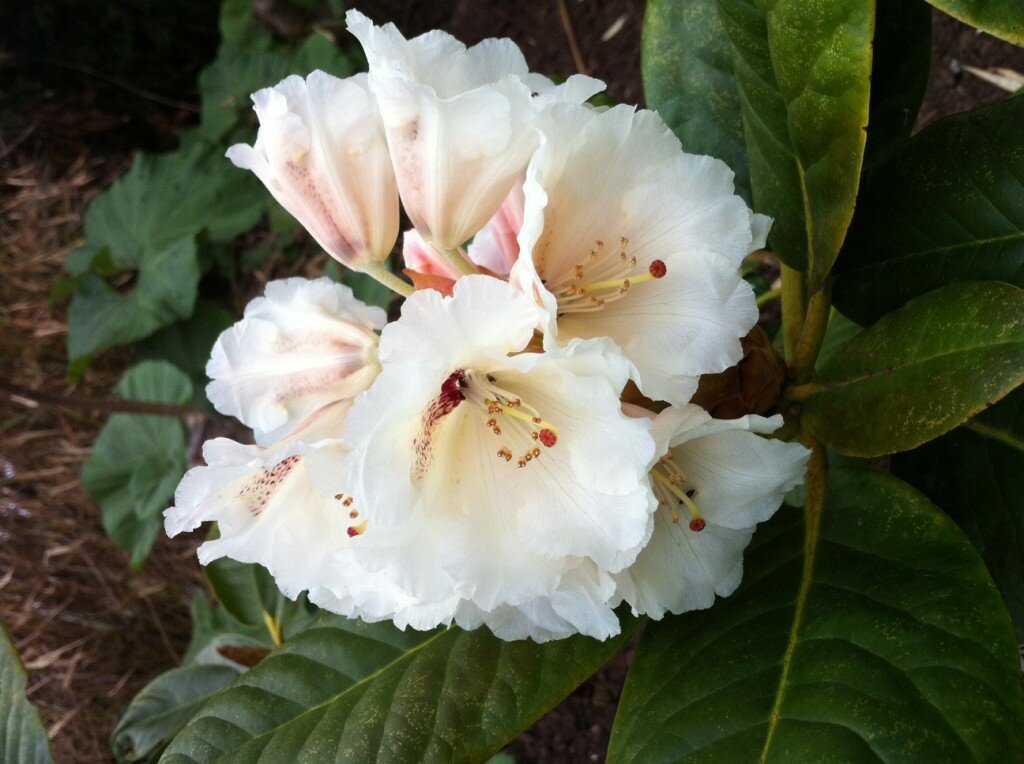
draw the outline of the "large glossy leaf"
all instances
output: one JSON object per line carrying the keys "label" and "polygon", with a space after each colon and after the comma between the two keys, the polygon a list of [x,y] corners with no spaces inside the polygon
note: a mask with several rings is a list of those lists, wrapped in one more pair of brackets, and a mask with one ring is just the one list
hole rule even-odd
{"label": "large glossy leaf", "polygon": [[210,605],[204,592],[196,593],[191,609],[193,630],[191,642],[180,666],[157,676],[136,695],[118,723],[112,738],[113,752],[119,761],[153,761],[174,736],[213,695],[268,655],[276,645],[275,636],[266,623],[251,624],[240,621],[219,604]]}
{"label": "large glossy leaf", "polygon": [[1001,282],[962,282],[930,292],[885,317],[840,347],[807,388],[810,396],[804,401],[802,422],[828,447],[851,456],[876,456],[909,449],[945,433],[1024,382],[1024,290]]}
{"label": "large glossy leaf", "polygon": [[1024,46],[1024,6],[1016,0],[928,0],[932,5],[964,22],[1008,41]]}
{"label": "large glossy leaf", "polygon": [[617,651],[636,627],[637,621],[626,621],[622,636],[603,642],[581,637],[540,645],[528,641],[504,642],[483,629],[467,632],[454,628],[428,633],[400,632],[385,624],[367,625],[326,615],[210,702],[168,748],[167,763],[231,761],[409,761],[432,760],[480,761],[487,758],[569,693]]}
{"label": "large glossy leaf", "polygon": [[[187,435],[183,424],[178,418],[156,415],[114,414],[103,428],[82,471],[82,484],[102,507],[104,528],[114,541],[132,553],[132,565],[139,565],[146,557],[162,526],[162,512],[168,505],[176,486],[187,468]],[[130,369],[115,389],[122,398],[183,406],[192,398],[192,385],[186,375],[168,363],[160,361],[146,361]]]}
{"label": "large glossy leaf", "polygon": [[648,106],[658,111],[679,139],[687,152],[714,156],[726,162],[735,171],[737,191],[750,203],[749,175],[738,92],[728,40],[718,15],[716,0],[652,0],[647,3],[643,24],[641,60],[645,98]]}
{"label": "large glossy leaf", "polygon": [[46,735],[38,711],[26,698],[26,674],[6,628],[0,622],[0,761],[21,764],[49,764],[53,761]]}
{"label": "large glossy leaf", "polygon": [[989,409],[943,437],[893,459],[892,471],[918,488],[955,520],[981,554],[1006,603],[1020,640],[1024,643],[1024,388],[1020,388]]}
{"label": "large glossy leaf", "polygon": [[998,104],[949,117],[925,129],[894,153],[877,170],[865,190],[838,264],[833,299],[842,311],[862,324],[870,323],[914,297],[946,284],[967,280],[1004,280],[1024,287],[1024,97],[1016,97]]}
{"label": "large glossy leaf", "polygon": [[979,557],[953,523],[916,491],[893,477],[859,468],[843,468],[831,472],[824,510],[807,539],[800,513],[787,507],[758,531],[747,555],[744,581],[737,593],[708,610],[648,625],[629,673],[612,735],[608,761],[923,762],[1009,761],[1017,758],[1024,744],[1024,717],[1015,640],[1001,600]]}
{"label": "large glossy leaf", "polygon": [[781,260],[794,269],[807,270],[811,292],[817,289],[832,266],[853,212],[864,151],[868,114],[874,10],[874,0],[717,0],[720,18],[730,41],[741,104],[755,210],[775,218],[769,243]]}

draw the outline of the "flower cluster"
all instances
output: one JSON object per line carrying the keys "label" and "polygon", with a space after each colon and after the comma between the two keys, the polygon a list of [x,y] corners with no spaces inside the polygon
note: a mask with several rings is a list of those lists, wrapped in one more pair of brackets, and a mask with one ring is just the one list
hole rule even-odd
{"label": "flower cluster", "polygon": [[[547,640],[582,633],[605,639],[620,629],[613,609],[621,603],[653,617],[707,607],[739,585],[744,550],[757,523],[769,518],[803,474],[807,453],[801,446],[761,437],[781,425],[779,417],[716,420],[689,402],[701,374],[719,372],[740,360],[740,339],[758,318],[751,289],[740,276],[741,259],[763,245],[769,224],[734,194],[732,171],[716,159],[686,154],[657,114],[623,106],[600,110],[585,104],[603,83],[577,75],[559,86],[528,70],[520,50],[508,40],[488,40],[469,49],[439,31],[407,41],[393,26],[377,27],[352,10],[347,23],[366,51],[370,73],[340,80],[318,71],[253,95],[261,126],[254,146],[233,146],[228,157],[254,172],[332,257],[394,286],[407,296],[395,322],[328,278],[274,281],[218,341],[208,368],[212,404],[254,429],[256,446],[216,438],[205,445],[205,462],[184,477],[165,522],[171,535],[217,520],[220,534],[198,550],[203,564],[223,556],[266,566],[289,597],[307,590],[312,601],[339,614],[423,629],[454,622],[469,629],[484,624],[501,638]],[[415,290],[383,265],[398,239],[400,202],[415,228],[404,235],[403,256]]]}

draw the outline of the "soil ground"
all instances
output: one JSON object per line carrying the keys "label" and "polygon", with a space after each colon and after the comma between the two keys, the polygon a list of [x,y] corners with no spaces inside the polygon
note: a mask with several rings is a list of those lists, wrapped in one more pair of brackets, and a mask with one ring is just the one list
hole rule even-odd
{"label": "soil ground", "polygon": [[[25,40],[0,39],[4,104],[0,119],[0,354],[0,379],[42,392],[53,401],[42,403],[0,390],[0,617],[8,626],[30,674],[30,699],[40,707],[58,762],[109,762],[108,739],[121,709],[150,678],[178,662],[189,637],[188,601],[204,583],[194,555],[195,539],[160,539],[142,570],[130,570],[127,555],[105,538],[98,509],[78,485],[78,472],[104,417],[81,403],[83,396],[106,396],[130,359],[123,353],[105,353],[75,387],[67,382],[65,356],[66,306],[50,299],[50,287],[61,278],[63,257],[77,243],[84,204],[127,166],[132,150],[170,148],[175,128],[195,120],[195,92],[162,94],[122,76],[104,78],[96,69],[36,66],[24,58]],[[532,69],[566,77],[578,69],[555,2],[377,0],[355,4],[378,21],[393,20],[408,35],[439,26],[469,43],[491,36],[509,36],[522,46]],[[518,762],[601,761],[629,657],[626,651],[508,747]],[[1006,66],[1024,73],[1024,52],[936,13],[933,70],[919,124],[1005,97],[1005,93],[964,71],[963,66]],[[566,0],[579,61],[587,72],[608,82],[610,95],[623,103],[643,101],[639,70],[639,40],[643,3],[633,0]],[[208,34],[194,43],[213,48]]]}

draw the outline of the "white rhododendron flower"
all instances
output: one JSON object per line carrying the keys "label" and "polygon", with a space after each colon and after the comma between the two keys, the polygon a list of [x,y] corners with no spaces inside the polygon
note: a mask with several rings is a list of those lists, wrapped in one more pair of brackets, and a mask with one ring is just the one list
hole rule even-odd
{"label": "white rhododendron flower", "polygon": [[252,170],[281,205],[293,215],[331,256],[352,269],[373,270],[389,255],[397,239],[399,222],[398,193],[381,120],[364,73],[343,79],[316,70],[305,79],[292,75],[273,87],[256,92],[252,95],[260,125],[254,147],[239,143],[228,150],[227,156],[240,168]]}
{"label": "white rhododendron flower", "polygon": [[545,346],[575,338],[610,337],[634,365],[633,378],[648,397],[684,404],[694,392],[699,374],[720,372],[741,358],[740,340],[759,317],[750,286],[740,277],[739,262],[754,248],[763,244],[765,218],[756,217],[757,231],[752,231],[752,215],[733,187],[733,174],[719,159],[682,153],[681,145],[657,114],[620,105],[602,113],[565,103],[552,108],[546,116],[546,141],[530,164],[526,179],[524,221],[519,236],[521,252],[510,279],[545,307]]}
{"label": "white rhododendron flower", "polygon": [[333,434],[342,432],[342,424],[351,402],[342,402],[327,407],[309,420],[302,430],[268,448],[238,443],[226,438],[216,438],[204,444],[203,454],[206,465],[189,470],[175,492],[175,505],[164,512],[166,530],[169,536],[194,529],[204,522],[217,521],[220,538],[206,541],[198,550],[202,565],[223,557],[266,566],[285,595],[293,598],[318,580],[318,571],[325,566],[335,548],[350,545],[349,528],[359,529],[360,518],[351,518],[340,501],[323,494],[312,477],[314,463],[320,474],[345,474],[340,470],[346,448]]}
{"label": "white rhododendron flower", "polygon": [[[469,49],[441,31],[406,40],[393,25],[378,27],[354,10],[346,22],[366,51],[371,73],[342,81],[317,71],[304,80],[295,76],[253,95],[261,125],[255,146],[233,146],[231,160],[251,169],[334,257],[375,277],[407,298],[395,323],[328,278],[273,281],[212,349],[207,395],[216,408],[253,428],[257,446],[217,438],[205,445],[206,464],[187,473],[165,518],[171,536],[216,520],[221,536],[200,546],[201,563],[224,556],[267,566],[283,592],[342,615],[420,629],[453,623],[468,629],[485,626],[500,638],[545,641],[583,633],[602,640],[618,633],[617,604],[656,618],[708,606],[740,584],[744,551],[757,525],[778,510],[785,492],[801,481],[809,452],[800,445],[765,439],[782,417],[717,420],[689,401],[700,375],[722,371],[742,357],[740,340],[758,318],[751,287],[741,278],[741,259],[764,245],[771,220],[752,212],[734,192],[732,171],[716,159],[687,154],[657,114],[622,106],[600,111],[582,103],[603,85],[577,76],[558,86],[528,70],[521,51],[509,40],[488,40]],[[415,227],[403,236],[406,282],[383,265],[397,238],[399,195]],[[651,401],[658,413],[621,403],[630,378]]]}
{"label": "white rhododendron flower", "polygon": [[[578,632],[608,636],[607,571],[620,570],[636,558],[655,502],[647,482],[647,467],[655,452],[647,421],[623,416],[617,401],[628,374],[628,363],[605,341],[578,342],[550,352],[520,352],[530,344],[538,318],[537,305],[503,281],[481,275],[458,279],[451,298],[430,290],[417,292],[404,303],[401,318],[383,330],[380,349],[382,372],[370,389],[356,400],[347,422],[346,440],[353,450],[349,473],[353,493],[366,504],[367,527],[356,546],[362,564],[388,572],[399,587],[429,601],[458,586],[466,591],[467,607],[456,615],[456,623],[474,623],[502,606],[518,607],[525,617],[553,609]],[[554,598],[564,580],[587,580],[566,597]],[[545,634],[527,629],[537,639]]]}
{"label": "white rhododendron flower", "polygon": [[407,41],[392,23],[378,28],[360,12],[351,9],[346,16],[349,30],[360,40],[369,64],[371,85],[380,106],[404,208],[422,237],[444,250],[457,248],[473,236],[499,208],[540,142],[536,127],[538,110],[558,100],[582,101],[603,89],[603,83],[577,74],[559,87],[543,76],[530,73],[520,49],[509,39],[488,39],[468,49],[448,34],[436,30]]}
{"label": "white rhododendron flower", "polygon": [[307,417],[331,402],[352,398],[369,387],[379,370],[376,355],[378,337],[374,330],[383,328],[387,316],[381,308],[365,305],[354,297],[350,288],[325,277],[314,280],[291,278],[268,283],[264,294],[248,304],[243,319],[222,333],[215,344],[206,371],[211,380],[206,395],[218,411],[234,416],[254,430],[257,442],[266,445],[298,427]]}
{"label": "white rhododendron flower", "polygon": [[785,493],[802,482],[809,451],[801,445],[763,438],[756,433],[770,434],[783,424],[781,415],[768,418],[752,415],[732,420],[717,420],[695,405],[668,408],[654,418],[653,433],[658,443],[658,457],[651,470],[652,486],[659,503],[651,538],[632,566],[615,575],[618,585],[615,601],[626,601],[634,611],[659,619],[666,613],[677,613],[710,607],[717,596],[729,596],[741,582],[743,553],[758,523],[768,520],[781,505]]}

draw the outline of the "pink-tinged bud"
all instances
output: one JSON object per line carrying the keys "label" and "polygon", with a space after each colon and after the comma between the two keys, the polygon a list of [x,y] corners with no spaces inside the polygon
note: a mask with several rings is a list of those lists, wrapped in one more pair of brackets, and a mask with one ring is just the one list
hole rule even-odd
{"label": "pink-tinged bud", "polygon": [[226,154],[240,168],[252,170],[281,205],[294,216],[332,257],[349,267],[359,270],[369,263],[382,261],[389,255],[397,239],[399,218],[398,193],[381,119],[364,73],[343,80],[316,70],[305,79],[292,75],[273,87],[255,92],[253,99],[260,126],[255,145],[236,144]]}
{"label": "pink-tinged bud", "polygon": [[540,75],[530,73],[521,50],[509,39],[491,39],[469,48],[444,32],[436,31],[407,40],[392,23],[378,27],[359,11],[351,10],[346,15],[348,29],[360,42],[368,59],[370,83],[381,111],[404,209],[422,237],[443,249],[459,248],[486,225],[519,180],[541,140],[536,117],[546,106],[563,101],[582,102],[603,88],[603,83],[576,74],[560,87]]}
{"label": "pink-tinged bud", "polygon": [[369,387],[378,374],[377,348],[378,338],[374,330],[383,327],[386,317],[384,310],[358,302],[349,288],[325,278],[314,280],[292,278],[268,283],[264,296],[255,299],[247,306],[244,318],[219,336],[206,370],[212,381],[207,388],[207,397],[219,412],[235,417],[253,429],[258,443],[265,445],[290,432],[328,404],[352,398]]}

